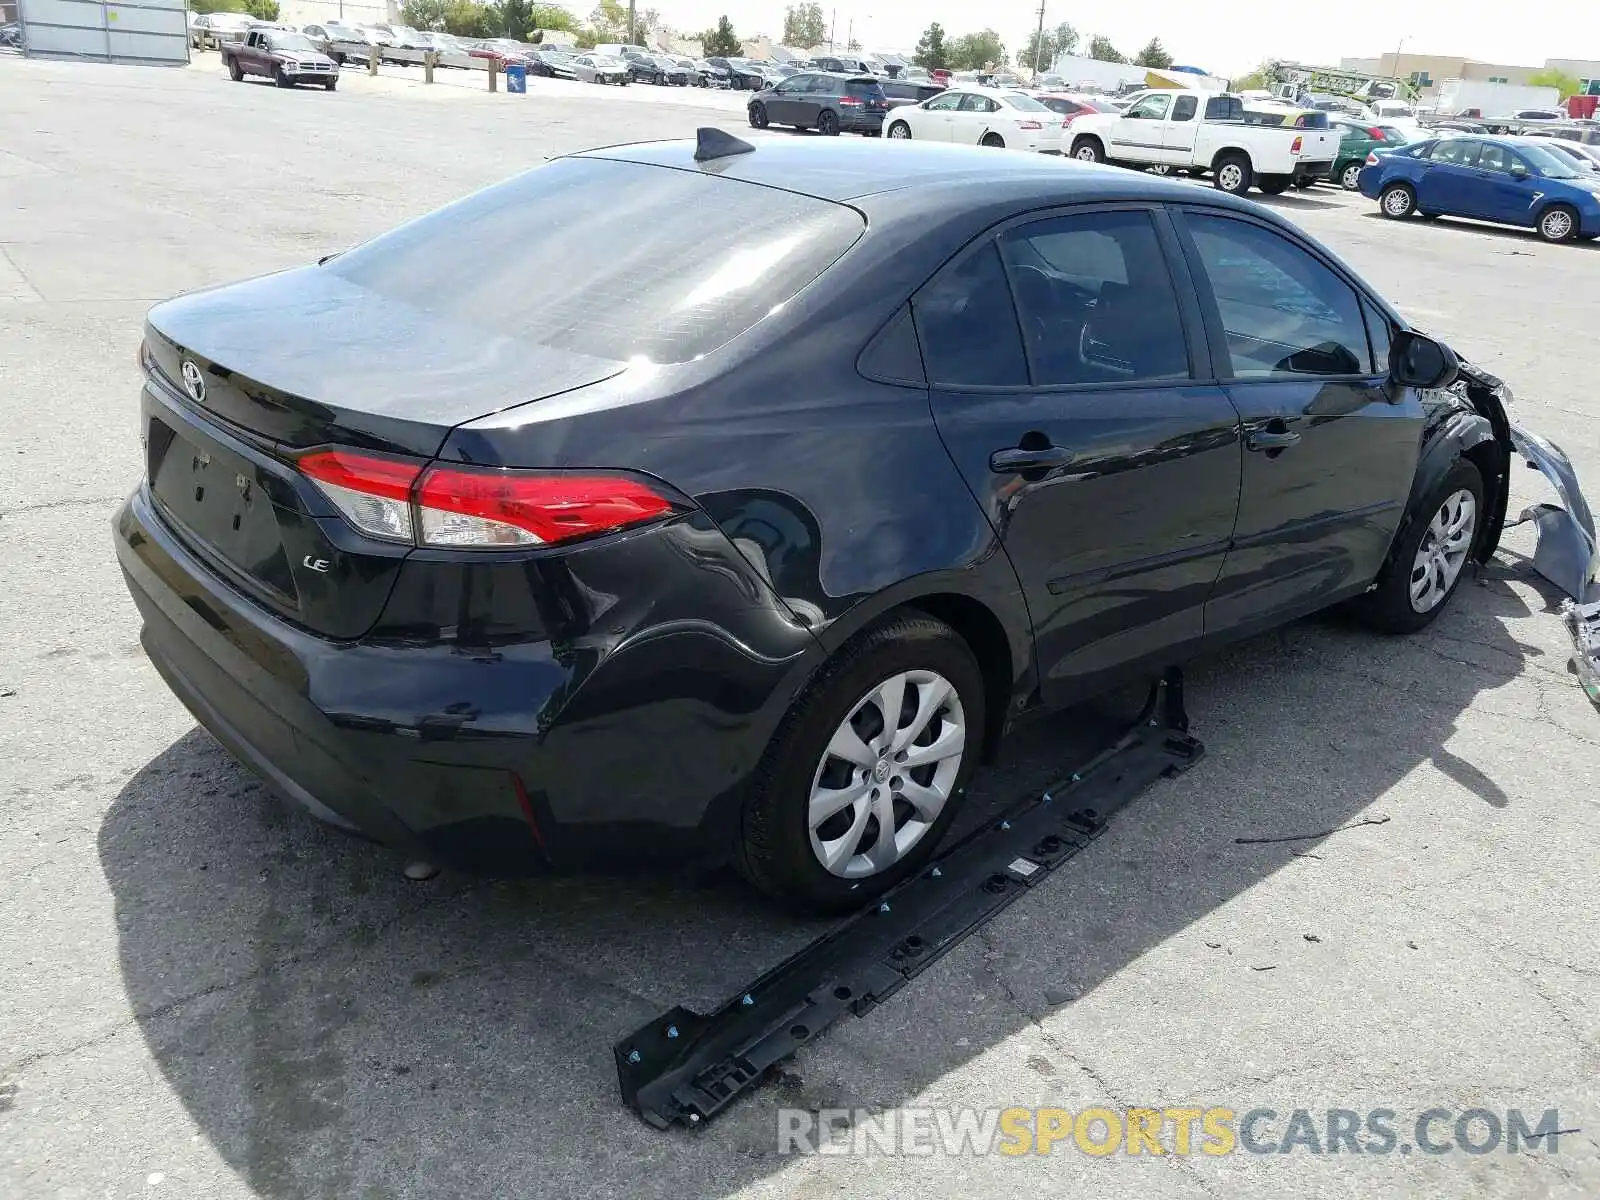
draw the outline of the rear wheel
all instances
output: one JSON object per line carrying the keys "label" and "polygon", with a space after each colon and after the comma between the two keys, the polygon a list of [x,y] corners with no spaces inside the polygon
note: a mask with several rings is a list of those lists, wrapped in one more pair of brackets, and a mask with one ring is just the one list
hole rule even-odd
{"label": "rear wheel", "polygon": [[980,142],[981,146],[992,148],[1004,148],[1005,144],[1003,140],[998,134],[991,133],[984,135]]}
{"label": "rear wheel", "polygon": [[1286,175],[1271,175],[1263,174],[1257,178],[1257,185],[1262,192],[1269,195],[1280,195],[1290,186],[1290,177]]}
{"label": "rear wheel", "polygon": [[824,110],[819,116],[817,126],[818,132],[825,136],[837,136],[839,132],[839,123],[837,114],[830,110]]}
{"label": "rear wheel", "polygon": [[1080,161],[1100,163],[1104,163],[1106,159],[1103,146],[1098,139],[1090,137],[1083,137],[1075,141],[1072,148],[1072,157]]}
{"label": "rear wheel", "polygon": [[1461,458],[1424,498],[1409,509],[1396,536],[1393,549],[1372,590],[1352,602],[1352,610],[1367,624],[1383,632],[1402,633],[1418,631],[1436,619],[1458,586],[1473,550],[1485,509],[1482,475],[1473,462]]}
{"label": "rear wheel", "polygon": [[1253,180],[1253,173],[1249,161],[1244,155],[1234,153],[1222,156],[1216,163],[1213,184],[1216,189],[1235,195],[1243,195],[1248,191]]}
{"label": "rear wheel", "polygon": [[948,625],[927,616],[908,614],[880,625],[852,642],[797,700],[767,751],[743,813],[738,859],[740,869],[755,886],[786,907],[817,913],[837,913],[856,907],[918,870],[928,860],[952,820],[981,749],[985,702],[982,675],[968,646]]}
{"label": "rear wheel", "polygon": [[1402,183],[1392,183],[1383,189],[1379,197],[1379,207],[1384,216],[1393,219],[1402,219],[1411,215],[1416,205],[1415,194],[1409,185]]}
{"label": "rear wheel", "polygon": [[1550,206],[1541,216],[1537,226],[1538,234],[1547,242],[1558,243],[1574,240],[1579,230],[1579,219],[1576,210],[1564,204]]}
{"label": "rear wheel", "polygon": [[1340,174],[1339,178],[1341,186],[1347,190],[1358,190],[1359,184],[1359,175],[1363,164],[1359,162],[1354,162],[1347,165]]}
{"label": "rear wheel", "polygon": [[769,124],[769,117],[764,105],[760,103],[751,103],[748,112],[749,122],[752,127],[759,129],[766,129]]}
{"label": "rear wheel", "polygon": [[888,138],[896,140],[911,140],[912,134],[909,125],[904,121],[896,121],[891,124],[888,130]]}
{"label": "rear wheel", "polygon": [[227,64],[229,75],[233,81],[238,82],[243,80],[244,74],[241,66],[237,58],[229,57]]}

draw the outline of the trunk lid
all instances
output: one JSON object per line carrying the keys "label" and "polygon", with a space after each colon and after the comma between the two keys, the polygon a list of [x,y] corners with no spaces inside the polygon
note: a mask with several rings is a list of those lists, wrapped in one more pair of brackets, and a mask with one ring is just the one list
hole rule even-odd
{"label": "trunk lid", "polygon": [[534,344],[426,314],[314,266],[186,297],[156,307],[149,317],[143,418],[149,490],[164,518],[202,560],[259,603],[314,631],[336,638],[358,638],[377,622],[410,544],[377,542],[356,532],[293,463],[298,453],[314,446],[339,446],[432,459],[452,428],[466,421],[603,380],[622,371],[625,364]]}

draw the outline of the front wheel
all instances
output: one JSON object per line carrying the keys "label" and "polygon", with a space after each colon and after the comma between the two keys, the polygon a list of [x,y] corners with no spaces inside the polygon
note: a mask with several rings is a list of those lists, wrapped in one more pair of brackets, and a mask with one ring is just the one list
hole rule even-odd
{"label": "front wheel", "polygon": [[1485,510],[1483,478],[1474,462],[1460,458],[1426,496],[1407,511],[1389,556],[1372,589],[1351,603],[1353,611],[1370,626],[1385,633],[1417,632],[1437,618],[1458,586],[1474,549]]}
{"label": "front wheel", "polygon": [[1346,190],[1356,191],[1359,187],[1359,175],[1363,164],[1356,162],[1347,165],[1340,174],[1340,184]]}
{"label": "front wheel", "polygon": [[1576,210],[1566,205],[1557,204],[1547,209],[1540,218],[1537,227],[1540,237],[1547,242],[1560,243],[1572,240],[1579,234],[1579,219]]}
{"label": "front wheel", "polygon": [[1408,184],[1400,183],[1392,183],[1384,188],[1379,197],[1379,207],[1384,216],[1393,219],[1402,219],[1411,215],[1416,206],[1415,194]]}
{"label": "front wheel", "polygon": [[274,66],[273,71],[273,78],[276,85],[281,88],[287,88],[293,86],[292,82],[284,72],[282,66]]}
{"label": "front wheel", "polygon": [[765,754],[743,812],[736,859],[742,873],[759,889],[785,907],[816,914],[841,913],[859,906],[921,868],[951,823],[979,755],[986,713],[982,674],[967,644],[947,625],[930,617],[909,613],[880,625],[849,644],[796,701]]}
{"label": "front wheel", "polygon": [[912,134],[909,125],[904,121],[896,121],[891,124],[888,130],[888,138],[895,140],[911,140]]}
{"label": "front wheel", "polygon": [[324,84],[325,89],[331,92],[336,90],[338,80],[334,78],[326,81]]}
{"label": "front wheel", "polygon": [[769,117],[764,105],[760,103],[753,103],[749,106],[748,113],[749,123],[753,128],[764,129],[769,126]]}
{"label": "front wheel", "polygon": [[1097,139],[1085,137],[1077,140],[1073,145],[1071,154],[1073,158],[1080,161],[1096,163],[1104,163],[1106,158],[1102,144]]}

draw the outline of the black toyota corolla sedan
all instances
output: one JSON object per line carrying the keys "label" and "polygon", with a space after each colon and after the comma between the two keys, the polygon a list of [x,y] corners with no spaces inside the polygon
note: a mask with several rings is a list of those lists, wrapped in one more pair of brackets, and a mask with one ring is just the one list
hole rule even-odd
{"label": "black toyota corolla sedan", "polygon": [[[202,724],[262,777],[321,817],[425,857],[490,870],[618,866],[652,858],[730,858],[763,890],[795,908],[838,911],[892,884],[933,853],[980,758],[1024,710],[1064,704],[1237,638],[1349,599],[1382,630],[1416,630],[1441,611],[1470,560],[1494,550],[1506,501],[1504,415],[1454,390],[1450,350],[1416,333],[1341,261],[1270,211],[1218,193],[1111,168],[950,146],[762,140],[757,148],[709,130],[700,141],[623,146],[560,158],[315,265],[182,297],[152,310],[141,350],[147,474],[115,520],[116,545],[155,666]],[[584,271],[541,275],[529,257],[554,239]]]}

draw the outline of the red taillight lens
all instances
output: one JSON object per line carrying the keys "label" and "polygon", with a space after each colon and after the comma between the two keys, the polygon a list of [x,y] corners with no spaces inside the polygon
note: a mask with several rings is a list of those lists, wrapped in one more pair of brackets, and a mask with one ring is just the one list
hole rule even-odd
{"label": "red taillight lens", "polygon": [[1303,147],[1303,138],[1298,136],[1293,141],[1291,145],[1291,153],[1297,154],[1301,152]]}
{"label": "red taillight lens", "polygon": [[640,481],[624,477],[557,474],[435,466],[426,471],[415,492],[421,522],[419,542],[429,546],[506,546],[548,544],[615,530],[667,515],[675,505]]}
{"label": "red taillight lens", "polygon": [[837,102],[841,107],[861,107],[863,103],[859,98],[849,95],[838,97]]}
{"label": "red taillight lens", "polygon": [[1380,127],[1369,127],[1366,131],[1368,135],[1376,140],[1382,141],[1386,140],[1385,132]]}
{"label": "red taillight lens", "polygon": [[491,548],[546,545],[620,529],[667,515],[679,506],[641,480],[627,476],[553,473],[447,465],[427,466],[415,460],[343,450],[315,450],[297,460],[300,468],[354,527],[370,537],[425,546]]}
{"label": "red taillight lens", "polygon": [[1040,130],[1044,127],[1041,122],[1037,120],[1027,119],[1017,121],[1018,127],[1023,130]]}
{"label": "red taillight lens", "polygon": [[1369,152],[1365,160],[1364,165],[1368,166],[1377,165],[1379,161],[1378,157],[1375,152]]}

